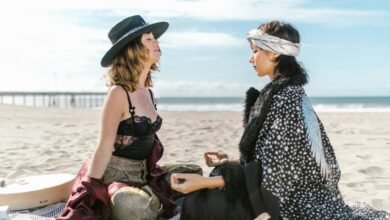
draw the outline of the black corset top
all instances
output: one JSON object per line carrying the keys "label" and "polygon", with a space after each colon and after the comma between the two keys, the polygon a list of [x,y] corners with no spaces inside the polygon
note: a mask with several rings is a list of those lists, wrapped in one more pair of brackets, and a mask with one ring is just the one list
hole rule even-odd
{"label": "black corset top", "polygon": [[[118,127],[116,139],[114,145],[114,150],[113,155],[121,157],[130,159],[141,160],[148,159],[151,152],[153,148],[154,138],[155,133],[159,130],[162,124],[162,119],[158,114],[154,123],[148,116],[139,116],[135,114],[135,107],[132,106],[131,102],[130,97],[126,89],[126,92],[129,104],[129,110],[131,117],[121,121]],[[153,96],[151,90],[149,90],[153,103],[154,104]]]}

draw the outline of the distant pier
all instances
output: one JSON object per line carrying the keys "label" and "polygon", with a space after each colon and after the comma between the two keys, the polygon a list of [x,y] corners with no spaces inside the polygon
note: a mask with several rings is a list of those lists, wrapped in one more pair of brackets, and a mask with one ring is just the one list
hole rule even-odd
{"label": "distant pier", "polygon": [[0,104],[22,105],[27,106],[55,107],[66,107],[64,108],[73,107],[90,108],[101,107],[104,101],[105,95],[106,97],[106,92],[26,92],[20,91],[16,92],[2,91],[0,93]]}

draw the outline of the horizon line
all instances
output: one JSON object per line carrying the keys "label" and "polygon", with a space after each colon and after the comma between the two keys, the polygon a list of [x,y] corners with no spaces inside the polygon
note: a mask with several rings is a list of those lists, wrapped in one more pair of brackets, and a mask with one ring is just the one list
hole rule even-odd
{"label": "horizon line", "polygon": [[[87,90],[77,91],[56,91],[52,90],[54,91],[0,91],[0,96],[10,96],[17,95],[15,96],[32,95],[84,95],[88,94],[93,95],[106,95],[107,93],[108,92]],[[330,95],[326,96],[322,95],[312,95],[307,97],[316,98],[372,98],[379,98],[377,97],[386,98],[390,98],[390,95]],[[173,96],[170,95],[166,96],[155,96],[156,99],[161,98],[244,98],[245,96],[246,95],[240,96],[207,96],[203,95],[197,96],[190,95],[186,96]]]}

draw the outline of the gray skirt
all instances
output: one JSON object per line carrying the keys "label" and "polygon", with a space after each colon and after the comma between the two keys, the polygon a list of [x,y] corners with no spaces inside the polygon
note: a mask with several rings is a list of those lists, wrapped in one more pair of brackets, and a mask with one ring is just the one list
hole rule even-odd
{"label": "gray skirt", "polygon": [[107,184],[117,181],[118,182],[129,182],[141,184],[145,184],[145,185],[140,188],[129,186],[123,187],[116,191],[111,197],[110,203],[111,211],[110,219],[115,220],[135,220],[158,219],[156,218],[164,212],[163,207],[158,198],[152,191],[152,189],[148,186],[146,178],[148,174],[146,164],[146,160],[134,160],[112,156],[110,161],[103,176],[104,183]]}

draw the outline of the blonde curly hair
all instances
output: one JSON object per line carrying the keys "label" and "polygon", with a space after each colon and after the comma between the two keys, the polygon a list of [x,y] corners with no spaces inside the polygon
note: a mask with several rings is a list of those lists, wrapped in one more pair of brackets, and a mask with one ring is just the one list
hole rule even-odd
{"label": "blonde curly hair", "polygon": [[[115,57],[108,71],[105,75],[106,81],[107,86],[117,85],[121,85],[125,87],[129,92],[135,91],[137,86],[139,82],[139,78],[141,74],[144,67],[144,63],[148,58],[149,54],[149,50],[141,44],[141,35],[131,42]],[[145,81],[145,87],[152,87],[153,85],[151,76],[151,72],[158,71],[158,67],[155,62],[151,67],[148,75]]]}

